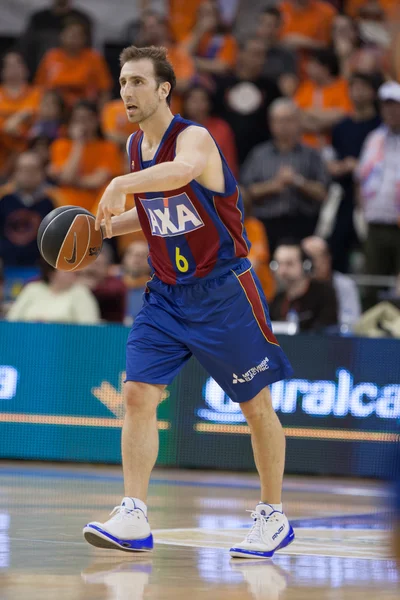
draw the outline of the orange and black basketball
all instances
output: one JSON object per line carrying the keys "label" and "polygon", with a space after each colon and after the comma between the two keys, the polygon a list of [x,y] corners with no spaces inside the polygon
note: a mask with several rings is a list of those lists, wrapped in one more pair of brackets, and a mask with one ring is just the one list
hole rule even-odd
{"label": "orange and black basketball", "polygon": [[64,206],[55,209],[44,218],[39,228],[37,238],[38,247],[42,256],[49,264],[57,269],[65,271],[72,271],[82,269],[94,261],[101,252],[103,241],[102,231],[95,231],[95,218],[88,210],[75,206]]}

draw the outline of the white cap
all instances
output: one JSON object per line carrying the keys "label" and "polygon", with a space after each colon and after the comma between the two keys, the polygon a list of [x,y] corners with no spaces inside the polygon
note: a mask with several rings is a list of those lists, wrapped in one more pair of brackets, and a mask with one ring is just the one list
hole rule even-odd
{"label": "white cap", "polygon": [[387,101],[391,100],[400,103],[400,84],[394,81],[389,81],[381,85],[378,92],[378,96],[381,101]]}

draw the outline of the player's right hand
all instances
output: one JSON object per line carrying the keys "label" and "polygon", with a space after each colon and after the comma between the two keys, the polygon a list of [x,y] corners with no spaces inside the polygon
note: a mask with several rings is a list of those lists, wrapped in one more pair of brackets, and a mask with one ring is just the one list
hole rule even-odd
{"label": "player's right hand", "polygon": [[100,201],[96,217],[95,229],[99,231],[102,221],[104,221],[104,226],[107,239],[112,237],[112,216],[115,215],[117,216],[121,214],[125,211],[126,195],[119,190],[115,180],[112,180],[105,190]]}

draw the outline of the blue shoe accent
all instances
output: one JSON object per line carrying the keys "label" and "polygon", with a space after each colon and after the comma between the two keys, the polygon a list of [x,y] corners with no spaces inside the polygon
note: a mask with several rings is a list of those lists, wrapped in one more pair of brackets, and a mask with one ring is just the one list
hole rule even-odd
{"label": "blue shoe accent", "polygon": [[278,546],[274,550],[268,551],[262,552],[264,551],[254,551],[246,549],[243,549],[239,547],[232,547],[229,552],[237,552],[243,555],[256,556],[264,558],[271,558],[275,552],[287,546],[292,543],[295,537],[294,531],[291,525],[289,523],[289,532]]}
{"label": "blue shoe accent", "polygon": [[96,526],[89,523],[86,527],[97,531],[108,538],[117,545],[124,549],[129,550],[152,550],[154,546],[152,533],[147,538],[137,539],[130,540],[120,539],[112,535],[106,531]]}

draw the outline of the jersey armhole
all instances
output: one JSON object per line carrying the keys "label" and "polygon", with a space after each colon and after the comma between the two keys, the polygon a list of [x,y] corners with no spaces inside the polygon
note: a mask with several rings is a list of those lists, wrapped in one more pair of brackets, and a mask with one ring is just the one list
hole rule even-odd
{"label": "jersey armhole", "polygon": [[136,134],[136,132],[133,132],[128,138],[126,144],[126,150],[128,157],[129,158],[130,158],[131,150],[132,143],[134,138]]}

